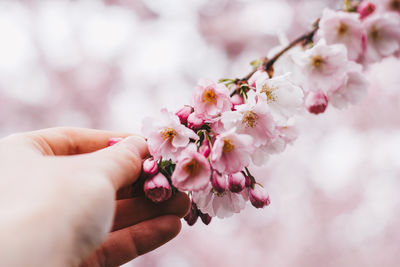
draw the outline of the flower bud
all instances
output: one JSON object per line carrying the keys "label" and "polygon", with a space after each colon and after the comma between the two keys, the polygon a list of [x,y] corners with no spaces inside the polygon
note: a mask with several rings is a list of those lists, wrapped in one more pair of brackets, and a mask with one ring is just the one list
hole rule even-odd
{"label": "flower bud", "polygon": [[108,146],[111,146],[121,141],[122,140],[124,139],[122,138],[110,138],[108,141]]}
{"label": "flower bud", "polygon": [[148,174],[153,175],[157,174],[158,170],[158,165],[157,161],[152,158],[147,158],[143,163],[143,172]]}
{"label": "flower bud", "polygon": [[252,183],[252,182],[249,176],[246,176],[245,187],[247,188],[251,187]]}
{"label": "flower bud", "polygon": [[199,215],[202,221],[205,225],[207,225],[211,222],[212,218],[209,214],[205,213],[203,213],[200,211],[199,210]]}
{"label": "flower bud", "polygon": [[187,123],[188,118],[191,113],[193,112],[193,108],[189,106],[184,106],[175,113],[179,118],[181,123],[183,124]]}
{"label": "flower bud", "polygon": [[212,178],[211,183],[214,190],[218,193],[222,193],[226,191],[228,187],[227,177],[224,175],[219,175],[218,173],[214,172]]}
{"label": "flower bud", "polygon": [[184,218],[184,219],[190,227],[191,226],[195,224],[199,216],[199,210],[198,210],[196,205],[193,201],[189,212]]}
{"label": "flower bud", "polygon": [[370,15],[375,11],[376,7],[374,4],[368,1],[365,1],[361,2],[357,9],[357,11],[360,15],[360,19],[363,19]]}
{"label": "flower bud", "polygon": [[238,172],[236,173],[230,174],[229,177],[228,182],[229,180],[229,190],[234,193],[238,193],[242,191],[244,188],[246,183],[246,179],[242,172]]}
{"label": "flower bud", "polygon": [[209,144],[207,139],[205,138],[202,143],[203,144],[199,147],[199,151],[203,156],[204,154],[204,157],[208,158],[209,155],[211,151]]}
{"label": "flower bud", "polygon": [[244,100],[242,96],[238,94],[236,94],[231,97],[231,101],[233,105],[233,108],[231,109],[236,110],[235,107],[235,106],[244,104]]}
{"label": "flower bud", "polygon": [[262,208],[269,205],[270,203],[269,195],[267,193],[264,189],[264,188],[256,184],[254,187],[254,189],[252,188],[250,188],[249,193],[249,198],[252,205],[257,208]]}
{"label": "flower bud", "polygon": [[156,203],[162,202],[167,200],[171,197],[172,193],[172,190],[170,185],[167,179],[163,174],[159,173],[157,175],[145,181],[144,186],[144,192],[146,197]]}
{"label": "flower bud", "polygon": [[191,113],[187,119],[187,121],[188,127],[195,131],[201,128],[201,127],[204,123],[204,120],[198,116],[195,115],[195,113]]}
{"label": "flower bud", "polygon": [[328,99],[324,93],[320,91],[316,92],[314,92],[310,91],[306,98],[305,103],[306,106],[309,112],[315,114],[323,113],[326,109],[328,104]]}

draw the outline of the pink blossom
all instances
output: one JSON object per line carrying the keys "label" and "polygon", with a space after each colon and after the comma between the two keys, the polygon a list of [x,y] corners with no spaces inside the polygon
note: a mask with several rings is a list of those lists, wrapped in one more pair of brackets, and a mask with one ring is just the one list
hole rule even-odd
{"label": "pink blossom", "polygon": [[326,93],[327,92],[336,89],[341,83],[345,75],[345,72],[349,63],[347,56],[347,51],[345,46],[341,44],[327,45],[325,40],[321,39],[315,46],[302,52],[293,53],[292,57],[294,61],[298,66],[303,74],[303,79],[301,83],[305,91],[317,91],[321,90]]}
{"label": "pink blossom", "polygon": [[228,188],[228,182],[227,178],[228,178],[226,174],[221,175],[216,172],[213,172],[211,183],[212,186],[216,193],[221,193],[225,192]]}
{"label": "pink blossom", "polygon": [[348,52],[348,56],[350,60],[357,60],[360,56],[363,51],[362,39],[365,34],[364,28],[359,18],[359,14],[355,13],[351,13],[342,11],[334,11],[328,8],[323,11],[323,14],[319,23],[319,29],[316,36],[316,40],[325,39],[327,44],[342,44],[346,46]]}
{"label": "pink blossom", "polygon": [[366,96],[367,92],[368,82],[363,74],[359,71],[355,70],[352,70],[347,73],[342,85],[337,90],[330,92],[329,97],[330,101],[332,105],[338,108],[344,108],[351,104],[357,104]]}
{"label": "pink blossom", "polygon": [[211,150],[209,145],[209,141],[205,138],[202,143],[200,147],[199,146],[199,151],[204,157],[208,158],[209,154],[210,156]]}
{"label": "pink blossom", "polygon": [[163,174],[159,173],[158,174],[150,179],[146,180],[144,184],[144,192],[146,197],[154,202],[159,203],[157,202],[162,202],[169,199],[171,197],[172,193],[171,187],[167,179]]}
{"label": "pink blossom", "polygon": [[192,101],[194,108],[196,114],[206,120],[210,120],[225,111],[231,110],[232,106],[230,99],[229,91],[227,87],[223,84],[217,84],[211,81],[205,80],[201,80],[198,84],[194,91]]}
{"label": "pink blossom", "polygon": [[368,1],[362,1],[358,7],[357,6],[357,11],[360,15],[360,19],[363,19],[372,14],[376,9],[376,5]]}
{"label": "pink blossom", "polygon": [[161,158],[175,160],[179,153],[190,143],[190,139],[197,140],[198,138],[197,134],[180,123],[179,117],[165,109],[161,109],[160,117],[156,120],[152,118],[145,118],[143,122],[142,129],[143,134],[148,137],[148,141],[147,141],[150,153],[156,161]]}
{"label": "pink blossom", "polygon": [[251,136],[244,134],[237,134],[235,128],[228,131],[217,136],[213,147],[210,156],[211,162],[213,167],[217,170],[222,173],[231,173],[240,171],[249,164],[250,160],[251,153],[254,151],[253,140]]}
{"label": "pink blossom", "polygon": [[375,3],[377,6],[380,12],[391,12],[396,13],[394,12],[400,13],[400,1],[398,0],[371,0],[371,2]]}
{"label": "pink blossom", "polygon": [[244,104],[244,100],[242,96],[238,94],[236,94],[231,97],[231,101],[233,105],[233,108],[231,109],[236,110],[236,108],[234,108],[238,105],[240,105]]}
{"label": "pink blossom", "polygon": [[273,137],[273,132],[275,125],[275,123],[270,111],[270,109],[266,101],[257,101],[254,91],[249,91],[247,103],[242,105],[236,106],[237,110],[235,111],[224,112],[222,115],[221,120],[224,125],[225,129],[230,129],[236,126],[237,133],[246,134],[250,135],[253,139],[254,145],[259,146],[265,144],[269,139]]}
{"label": "pink blossom", "polygon": [[187,119],[187,123],[188,127],[194,130],[195,131],[199,130],[201,127],[205,122],[202,116],[199,116],[199,115],[195,113],[191,113]]}
{"label": "pink blossom", "polygon": [[190,144],[181,154],[178,158],[177,164],[171,178],[173,185],[180,190],[185,191],[196,191],[204,189],[209,183],[211,175],[211,170],[210,165],[208,161],[202,154],[198,152],[195,144]]}
{"label": "pink blossom", "polygon": [[284,151],[287,145],[291,144],[297,139],[298,135],[298,131],[296,127],[288,124],[284,126],[276,126],[275,131],[274,138],[272,139],[266,144],[256,149],[252,156],[252,161],[255,165],[260,166],[266,163],[270,156],[270,155],[280,153]]}
{"label": "pink blossom", "polygon": [[270,110],[275,120],[282,122],[286,121],[289,117],[294,115],[301,107],[303,103],[303,97],[304,95],[302,89],[289,81],[290,74],[284,74],[286,75],[277,76],[271,79],[257,79],[256,85],[258,96],[258,101],[261,102],[267,103]]}
{"label": "pink blossom", "polygon": [[245,187],[246,182],[246,178],[241,171],[236,173],[230,174],[228,179],[229,183],[229,190],[234,193],[238,193],[242,191]]}
{"label": "pink blossom", "polygon": [[256,81],[259,80],[264,80],[269,79],[269,76],[266,71],[258,70],[249,78],[248,83],[250,87],[256,88]]}
{"label": "pink blossom", "polygon": [[264,188],[256,184],[254,187],[254,189],[250,188],[249,193],[249,198],[252,205],[257,208],[262,208],[269,205],[270,204],[270,200],[269,196],[265,190],[264,189]]}
{"label": "pink blossom", "polygon": [[179,118],[181,123],[183,124],[187,123],[188,118],[191,113],[193,112],[193,108],[189,106],[185,106],[181,108],[174,114],[177,115]]}
{"label": "pink blossom", "polygon": [[223,193],[217,193],[213,191],[211,185],[208,188],[202,191],[194,192],[192,196],[193,196],[193,200],[197,205],[197,206],[202,213],[206,213],[213,217],[225,218],[229,217],[235,213],[238,213],[246,207],[246,203],[248,200],[248,194],[247,190],[243,190],[240,194],[230,192],[228,190]]}
{"label": "pink blossom", "polygon": [[310,91],[307,96],[305,102],[305,104],[309,112],[314,114],[318,114],[322,113],[326,110],[328,103],[328,99],[326,95],[321,91]]}
{"label": "pink blossom", "polygon": [[368,39],[368,43],[365,58],[367,62],[374,62],[378,61],[382,58],[393,54],[399,50],[400,36],[400,18],[397,14],[389,13],[379,14],[372,15],[366,18],[363,22],[367,33]]}
{"label": "pink blossom", "polygon": [[158,171],[158,165],[157,161],[151,158],[147,159],[143,162],[143,172],[151,175],[155,175]]}
{"label": "pink blossom", "polygon": [[123,140],[123,138],[110,138],[108,142],[108,146],[111,146]]}

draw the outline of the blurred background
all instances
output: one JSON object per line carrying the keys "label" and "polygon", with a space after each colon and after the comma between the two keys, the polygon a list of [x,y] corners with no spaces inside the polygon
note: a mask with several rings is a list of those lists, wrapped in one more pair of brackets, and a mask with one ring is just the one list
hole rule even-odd
{"label": "blurred background", "polygon": [[[47,0],[34,1],[0,0],[0,137],[16,132],[58,126],[74,126],[139,132],[142,118],[156,114],[162,106],[174,109],[188,102],[198,78],[216,79],[230,77],[241,77],[250,71],[249,62],[264,55],[286,37],[291,40],[307,30],[325,7],[339,8],[343,1],[306,0],[302,1],[266,0],[102,0],[82,1]],[[240,214],[224,220],[214,219],[208,227],[198,223],[193,228],[184,224],[182,232],[176,239],[159,249],[137,259],[125,266],[173,267],[236,266],[312,267],[321,266],[399,266],[400,221],[400,92],[399,59],[389,58],[370,67],[367,71],[370,82],[369,95],[361,105],[344,110],[329,109],[320,116],[306,115],[299,120],[301,135],[297,142],[281,155],[273,157],[265,167],[253,170],[269,192],[273,203],[262,211],[249,207]]]}

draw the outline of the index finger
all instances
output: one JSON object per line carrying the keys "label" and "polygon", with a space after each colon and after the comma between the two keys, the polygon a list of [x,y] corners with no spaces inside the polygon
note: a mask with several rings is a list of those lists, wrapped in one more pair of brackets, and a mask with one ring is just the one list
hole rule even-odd
{"label": "index finger", "polygon": [[109,139],[115,137],[119,137],[124,138],[133,134],[91,129],[67,127],[60,127],[56,128],[52,128],[30,132],[23,134],[24,137],[28,137],[32,142],[32,143],[37,150],[44,155],[73,155],[93,152],[107,147]]}

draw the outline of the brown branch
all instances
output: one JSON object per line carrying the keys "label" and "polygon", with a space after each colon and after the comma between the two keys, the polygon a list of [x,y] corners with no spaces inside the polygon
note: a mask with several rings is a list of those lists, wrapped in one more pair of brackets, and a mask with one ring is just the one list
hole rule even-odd
{"label": "brown branch", "polygon": [[[261,65],[263,69],[269,73],[273,73],[273,64],[284,54],[289,50],[295,46],[301,43],[306,44],[312,41],[313,38],[315,34],[318,29],[319,19],[313,24],[314,26],[313,30],[309,32],[304,34],[293,41],[289,44],[272,58],[270,59],[264,58],[262,61]],[[258,69],[254,69],[254,70],[244,77],[240,79],[236,79],[234,83],[238,86],[237,87],[231,94],[231,96],[239,92],[239,89],[242,84],[247,83],[250,78],[257,70]]]}

